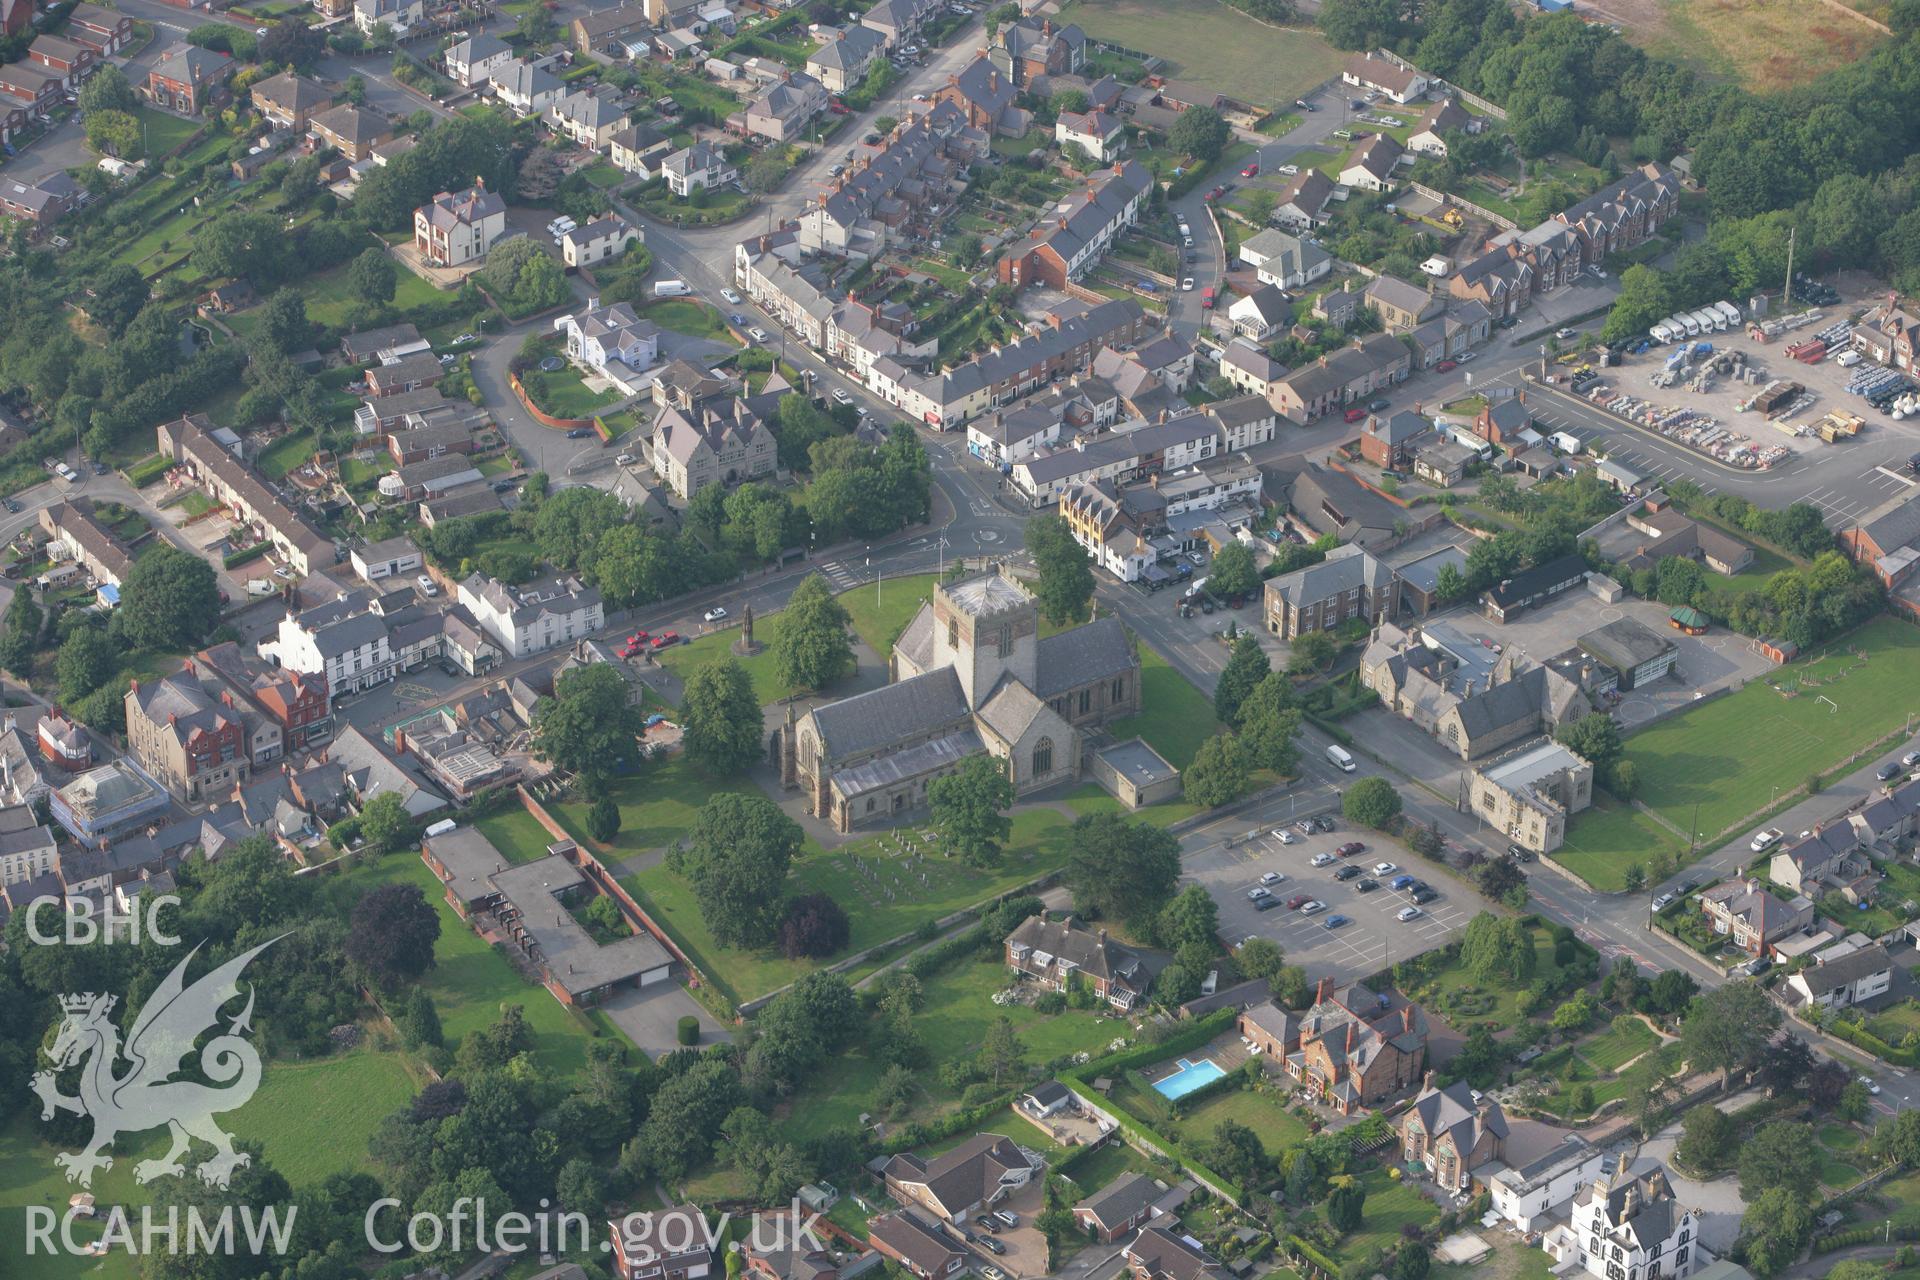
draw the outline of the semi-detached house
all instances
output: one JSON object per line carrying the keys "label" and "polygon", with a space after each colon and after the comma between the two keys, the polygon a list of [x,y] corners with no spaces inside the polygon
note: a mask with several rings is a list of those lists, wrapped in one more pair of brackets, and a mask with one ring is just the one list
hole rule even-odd
{"label": "semi-detached house", "polygon": [[1275,407],[1292,422],[1305,424],[1336,408],[1348,405],[1405,379],[1412,369],[1409,349],[1391,334],[1374,334],[1320,358],[1316,363],[1298,369],[1274,385],[1272,396]]}

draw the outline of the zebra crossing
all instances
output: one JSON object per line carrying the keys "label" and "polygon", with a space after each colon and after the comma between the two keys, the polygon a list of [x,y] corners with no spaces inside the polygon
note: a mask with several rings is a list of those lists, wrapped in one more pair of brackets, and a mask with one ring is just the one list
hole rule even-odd
{"label": "zebra crossing", "polygon": [[860,584],[866,580],[865,574],[841,561],[831,561],[820,566],[819,571],[836,591],[844,591]]}

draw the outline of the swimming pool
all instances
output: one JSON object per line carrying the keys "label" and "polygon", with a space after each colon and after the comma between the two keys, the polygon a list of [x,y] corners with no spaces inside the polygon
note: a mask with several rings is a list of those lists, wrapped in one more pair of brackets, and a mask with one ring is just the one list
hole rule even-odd
{"label": "swimming pool", "polygon": [[1226,1076],[1226,1071],[1210,1059],[1205,1059],[1195,1062],[1183,1058],[1179,1060],[1180,1070],[1154,1083],[1154,1089],[1170,1100],[1176,1100]]}

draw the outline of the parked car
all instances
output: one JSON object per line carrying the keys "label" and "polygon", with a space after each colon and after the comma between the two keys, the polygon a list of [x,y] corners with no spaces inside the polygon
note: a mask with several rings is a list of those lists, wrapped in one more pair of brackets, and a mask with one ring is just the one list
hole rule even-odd
{"label": "parked car", "polygon": [[626,643],[629,645],[640,645],[648,642],[651,638],[650,633],[645,630],[641,630],[627,637]]}
{"label": "parked car", "polygon": [[1192,291],[1195,286],[1195,279],[1192,277],[1185,277],[1181,282],[1181,291]]}
{"label": "parked car", "polygon": [[[991,1236],[982,1236],[976,1242],[989,1252],[997,1256],[1005,1255],[1006,1246],[997,1239]],[[990,1266],[987,1270],[994,1270]]]}
{"label": "parked car", "polygon": [[1260,171],[1260,166],[1257,160],[1249,162],[1239,173],[1244,178],[1252,178],[1258,175]]}
{"label": "parked car", "polygon": [[723,607],[717,606],[706,611],[703,615],[703,622],[710,623],[728,618],[728,610]]}
{"label": "parked car", "polygon": [[1351,922],[1350,918],[1342,914],[1334,914],[1325,921],[1323,927],[1328,930],[1336,930],[1345,926]]}
{"label": "parked car", "polygon": [[1260,879],[1262,884],[1269,885],[1281,882],[1286,878],[1284,874],[1274,871],[1270,871],[1263,874]]}
{"label": "parked car", "polygon": [[671,646],[679,642],[679,635],[675,632],[666,632],[653,638],[651,642],[651,649],[660,650]]}
{"label": "parked car", "polygon": [[1270,890],[1263,886],[1257,886],[1247,891],[1246,895],[1249,901],[1257,901],[1264,897],[1270,896]]}
{"label": "parked car", "polygon": [[1351,841],[1338,846],[1335,851],[1340,857],[1348,857],[1363,852],[1366,847],[1364,843],[1356,841]]}
{"label": "parked car", "polygon": [[1564,327],[1557,330],[1554,335],[1557,340],[1562,341],[1570,341],[1577,337],[1577,331],[1569,327]]}
{"label": "parked car", "polygon": [[1281,905],[1280,900],[1272,895],[1257,900],[1254,904],[1257,911],[1262,912],[1273,909]]}
{"label": "parked car", "polygon": [[1346,864],[1333,874],[1336,881],[1343,882],[1356,878],[1364,874],[1363,869],[1353,864]]}
{"label": "parked car", "polygon": [[1458,362],[1451,359],[1440,361],[1435,366],[1435,370],[1439,372],[1450,372],[1458,367]]}
{"label": "parked car", "polygon": [[1415,887],[1409,895],[1415,904],[1424,904],[1440,898],[1438,892],[1429,887]]}
{"label": "parked car", "polygon": [[730,304],[736,305],[740,305],[744,299],[735,291],[729,288],[722,288],[719,293],[723,299]]}
{"label": "parked car", "polygon": [[1215,290],[1211,285],[1204,290],[1201,301],[1202,309],[1213,309],[1216,302],[1216,297]]}
{"label": "parked car", "polygon": [[1281,175],[1288,176],[1296,176],[1299,172],[1299,167],[1294,164],[1284,164],[1277,167],[1276,172]]}
{"label": "parked car", "polygon": [[416,585],[421,594],[430,597],[438,596],[439,590],[437,584],[429,575],[423,573],[416,577]]}
{"label": "parked car", "polygon": [[1359,421],[1366,416],[1366,410],[1358,405],[1344,411],[1343,417],[1346,422],[1351,423]]}
{"label": "parked car", "polygon": [[1381,861],[1374,866],[1373,870],[1373,874],[1378,876],[1394,874],[1397,870],[1396,864],[1390,861]]}
{"label": "parked car", "polygon": [[1411,905],[1401,909],[1397,914],[1397,919],[1402,922],[1407,922],[1419,918],[1423,913],[1420,907]]}
{"label": "parked car", "polygon": [[1377,398],[1369,402],[1366,407],[1369,412],[1377,413],[1382,412],[1390,407],[1390,400],[1384,397]]}
{"label": "parked car", "polygon": [[1900,775],[1903,766],[1897,761],[1889,761],[1881,766],[1877,771],[1875,776],[1881,781],[1888,781]]}
{"label": "parked car", "polygon": [[1920,751],[1912,751],[1902,757],[1900,763],[1903,768],[1911,768],[1920,764]]}
{"label": "parked car", "polygon": [[1355,892],[1362,894],[1370,893],[1379,889],[1380,885],[1379,881],[1371,878],[1362,878],[1355,886]]}
{"label": "parked car", "polygon": [[1326,910],[1326,904],[1316,899],[1308,901],[1301,906],[1300,913],[1309,916],[1317,913]]}
{"label": "parked car", "polygon": [[1007,1210],[995,1210],[993,1215],[1000,1224],[1009,1229],[1017,1228],[1019,1224],[1019,1217],[1014,1213]]}
{"label": "parked car", "polygon": [[999,1226],[990,1214],[982,1213],[975,1218],[975,1224],[992,1232],[998,1232]]}
{"label": "parked car", "polygon": [[1275,828],[1272,834],[1284,845],[1296,844],[1299,838],[1295,833],[1284,828]]}
{"label": "parked car", "polygon": [[1674,901],[1675,895],[1671,892],[1665,892],[1655,897],[1652,902],[1652,909],[1656,912],[1663,910]]}
{"label": "parked car", "polygon": [[748,335],[755,343],[764,344],[769,341],[769,335],[767,331],[759,327],[754,327],[748,330]]}
{"label": "parked car", "polygon": [[1415,877],[1409,874],[1402,874],[1394,878],[1390,883],[1390,887],[1397,892],[1411,887],[1415,882]]}
{"label": "parked car", "polygon": [[1325,852],[1322,852],[1314,855],[1310,861],[1310,865],[1317,868],[1329,865],[1336,861],[1333,855]]}
{"label": "parked car", "polygon": [[593,434],[592,428],[575,428],[567,431],[566,438],[571,439],[576,439],[585,438]]}

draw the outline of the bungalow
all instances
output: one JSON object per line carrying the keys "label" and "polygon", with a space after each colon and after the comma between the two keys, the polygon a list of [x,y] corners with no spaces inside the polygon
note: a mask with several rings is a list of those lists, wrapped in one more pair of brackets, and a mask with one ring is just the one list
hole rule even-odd
{"label": "bungalow", "polygon": [[1326,205],[1333,200],[1335,183],[1316,168],[1305,168],[1281,187],[1276,194],[1276,207],[1270,219],[1277,225],[1297,231],[1319,227],[1327,221]]}
{"label": "bungalow", "polygon": [[1396,170],[1406,156],[1404,148],[1388,134],[1371,134],[1360,137],[1339,176],[1340,183],[1351,188],[1375,191],[1389,191],[1396,185]]}
{"label": "bungalow", "polygon": [[380,398],[435,385],[445,376],[445,366],[429,351],[407,356],[390,364],[377,366],[367,371],[368,397]]}
{"label": "bungalow", "polygon": [[1446,134],[1456,132],[1477,133],[1484,127],[1482,121],[1465,110],[1452,98],[1448,97],[1430,106],[1422,115],[1407,140],[1407,149],[1412,152],[1443,157],[1448,154],[1448,145],[1445,139]]}
{"label": "bungalow", "polygon": [[895,1154],[884,1166],[882,1175],[887,1193],[901,1205],[922,1207],[942,1222],[959,1223],[1029,1184],[1044,1169],[1040,1158],[1000,1134],[980,1133],[945,1153],[926,1159],[912,1153]]}
{"label": "bungalow", "polygon": [[1341,82],[1377,92],[1402,105],[1423,97],[1432,83],[1424,74],[1380,53],[1368,52],[1350,56],[1342,70]]}
{"label": "bungalow", "polygon": [[1112,1243],[1141,1226],[1154,1216],[1154,1207],[1167,1193],[1166,1188],[1144,1173],[1128,1172],[1073,1206],[1074,1219],[1090,1237],[1099,1243]]}
{"label": "bungalow", "polygon": [[1160,1226],[1148,1226],[1122,1251],[1130,1280],[1225,1280],[1226,1271],[1219,1261],[1184,1235]]}
{"label": "bungalow", "polygon": [[960,1271],[968,1260],[955,1239],[911,1208],[874,1216],[868,1223],[868,1242],[877,1253],[893,1261],[919,1280],[941,1280]]}
{"label": "bungalow", "polygon": [[1292,303],[1281,288],[1270,282],[1234,301],[1227,309],[1227,318],[1234,333],[1251,340],[1262,341],[1291,326],[1293,319]]}

